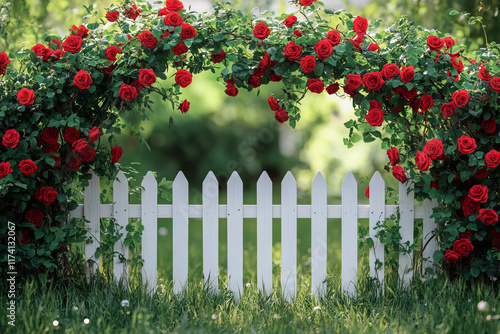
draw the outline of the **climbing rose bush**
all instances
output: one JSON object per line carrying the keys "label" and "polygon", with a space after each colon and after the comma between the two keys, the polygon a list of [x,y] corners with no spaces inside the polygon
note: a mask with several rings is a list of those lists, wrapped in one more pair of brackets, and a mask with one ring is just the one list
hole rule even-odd
{"label": "climbing rose bush", "polygon": [[[275,17],[248,17],[228,5],[216,4],[211,14],[200,14],[185,8],[180,0],[167,0],[163,8],[153,9],[148,3],[127,1],[109,7],[103,18],[89,10],[88,23],[70,27],[66,36],[45,36],[42,42],[20,50],[16,57],[0,52],[0,125],[0,182],[1,202],[0,233],[7,233],[8,221],[15,225],[16,260],[19,268],[32,272],[60,272],[72,254],[70,245],[84,239],[85,224],[68,220],[68,213],[76,207],[75,192],[86,184],[92,172],[102,176],[112,176],[116,173],[123,150],[116,145],[114,137],[121,129],[120,117],[134,120],[136,124],[145,119],[145,112],[151,109],[150,93],[156,93],[171,104],[172,112],[186,113],[193,102],[182,98],[182,91],[196,79],[196,74],[208,70],[219,75],[222,90],[230,97],[237,97],[240,90],[259,91],[259,86],[271,84],[277,93],[268,97],[270,116],[293,127],[300,118],[300,102],[307,93],[338,95],[353,99],[354,118],[345,124],[350,131],[344,142],[349,148],[358,142],[379,140],[388,157],[387,169],[399,182],[414,181],[417,199],[437,198],[441,206],[434,214],[438,227],[439,250],[434,256],[451,275],[469,278],[499,276],[500,229],[498,222],[500,143],[496,121],[499,117],[498,96],[500,89],[498,47],[494,42],[472,54],[464,54],[456,39],[440,32],[423,30],[404,17],[383,31],[380,21],[371,22],[340,10],[323,9],[321,3],[310,0],[293,1],[298,10]],[[2,255],[9,246],[2,244]]]}

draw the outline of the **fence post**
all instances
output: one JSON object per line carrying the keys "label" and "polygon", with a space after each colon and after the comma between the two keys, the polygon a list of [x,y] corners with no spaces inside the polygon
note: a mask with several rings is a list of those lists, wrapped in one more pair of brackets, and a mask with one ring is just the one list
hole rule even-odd
{"label": "fence post", "polygon": [[240,298],[243,285],[243,184],[241,178],[235,170],[230,177],[227,184],[227,253],[228,289],[232,291],[237,302]]}
{"label": "fence post", "polygon": [[341,250],[342,261],[341,264],[341,282],[342,290],[347,292],[350,296],[355,296],[356,292],[358,259],[357,257],[358,251],[358,213],[357,184],[356,180],[351,172],[348,172],[342,183],[341,203],[342,207]]}
{"label": "fence post", "polygon": [[[405,242],[410,246],[414,244],[414,200],[413,183],[409,181],[405,183],[399,183],[399,207],[400,217],[399,224],[400,226],[401,242],[404,246]],[[401,252],[399,254],[399,266],[398,270],[399,276],[402,286],[408,287],[413,276],[413,252],[411,249],[410,252],[406,254]],[[410,188],[411,192],[407,192]]]}
{"label": "fence post", "polygon": [[[125,228],[128,223],[129,217],[128,211],[129,199],[128,181],[124,173],[120,171],[113,183],[113,215],[119,229],[118,233],[122,233],[122,236],[116,241],[114,245],[113,270],[114,279],[118,282],[121,280],[128,281],[128,247],[125,247],[124,242],[126,234],[127,233]],[[119,257],[116,253],[123,255],[125,262],[121,261]]]}
{"label": "fence post", "polygon": [[[370,276],[378,279],[382,287],[384,286],[384,246],[375,235],[377,231],[375,229],[378,222],[384,222],[385,218],[385,183],[379,172],[376,171],[369,184],[370,189],[369,208],[370,212],[369,215],[369,237],[374,241],[374,246],[369,251],[369,256]],[[378,270],[376,266],[376,260],[381,261],[381,266]]]}
{"label": "fence post", "polygon": [[142,236],[142,257],[144,261],[142,272],[142,279],[143,285],[148,287],[150,291],[155,291],[157,286],[157,207],[157,182],[152,172],[149,171],[144,178],[141,185],[143,187],[141,199],[141,217],[144,228]]}
{"label": "fence post", "polygon": [[296,295],[297,283],[296,279],[297,267],[297,183],[290,171],[286,173],[281,185],[281,235],[281,278],[282,292],[285,299],[290,302]]}
{"label": "fence post", "polygon": [[214,292],[218,291],[218,218],[218,213],[219,197],[218,182],[214,174],[210,170],[202,184],[203,200],[203,270],[205,283],[209,290]]}
{"label": "fence post", "polygon": [[319,171],[312,182],[311,189],[311,285],[313,295],[317,298],[323,298],[326,292],[326,285],[325,281],[327,273],[327,187],[326,182],[322,174]]}
{"label": "fence post", "polygon": [[259,178],[257,184],[257,282],[259,290],[266,293],[268,296],[272,291],[273,286],[272,277],[272,231],[273,227],[272,214],[272,183],[267,173],[263,172]]}
{"label": "fence post", "polygon": [[92,243],[87,244],[85,241],[84,248],[86,267],[87,282],[90,282],[91,275],[95,274],[99,266],[99,258],[95,258],[95,253],[100,241],[100,212],[99,208],[100,204],[100,183],[99,179],[91,169],[91,174],[92,176],[84,192],[84,210],[83,214],[85,219],[89,221],[89,227],[87,232],[87,236],[90,236]]}
{"label": "fence post", "polygon": [[188,289],[188,246],[189,226],[188,207],[189,201],[188,186],[188,182],[183,173],[179,171],[173,183],[172,194],[173,216],[172,224],[173,244],[173,292],[176,294]]}

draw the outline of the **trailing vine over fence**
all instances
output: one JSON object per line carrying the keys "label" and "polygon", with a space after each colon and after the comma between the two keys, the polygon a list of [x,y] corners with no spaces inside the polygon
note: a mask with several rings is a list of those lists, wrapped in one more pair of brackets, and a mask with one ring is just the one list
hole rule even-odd
{"label": "trailing vine over fence", "polygon": [[306,94],[338,94],[352,98],[356,114],[346,125],[350,132],[344,143],[351,148],[355,142],[380,140],[382,149],[387,150],[389,161],[387,168],[401,182],[413,178],[417,198],[437,198],[442,206],[434,215],[439,225],[438,237],[441,251],[434,255],[452,275],[461,275],[468,279],[499,275],[500,228],[498,224],[500,141],[498,128],[500,80],[499,47],[494,41],[472,54],[464,54],[462,46],[452,36],[413,25],[410,19],[402,18],[384,31],[381,21],[369,23],[365,18],[322,7],[322,2],[310,0],[291,1],[297,5],[296,12],[275,17],[270,13],[257,17],[246,16],[228,4],[216,4],[212,13],[198,13],[185,8],[179,0],[167,0],[164,8],[155,11],[149,3],[126,1],[108,9],[106,18],[98,18],[90,7],[86,18],[92,23],[72,27],[64,37],[46,35],[43,42],[10,55],[0,52],[0,134],[2,141],[0,148],[0,233],[7,235],[11,221],[16,233],[1,245],[4,264],[15,251],[17,267],[30,272],[58,272],[61,264],[81,260],[68,251],[68,246],[83,239],[84,224],[67,222],[68,211],[75,207],[75,189],[84,186],[93,170],[99,175],[112,177],[120,167],[118,162],[123,152],[115,143],[114,135],[121,132],[120,116],[132,116],[139,124],[151,107],[150,93],[157,93],[170,102],[174,111],[188,112],[191,103],[182,97],[182,90],[196,80],[195,74],[205,71],[217,73],[227,95],[236,97],[241,89],[258,91],[261,85],[272,84],[276,91],[268,100],[272,117],[293,127],[300,118],[300,103]]}

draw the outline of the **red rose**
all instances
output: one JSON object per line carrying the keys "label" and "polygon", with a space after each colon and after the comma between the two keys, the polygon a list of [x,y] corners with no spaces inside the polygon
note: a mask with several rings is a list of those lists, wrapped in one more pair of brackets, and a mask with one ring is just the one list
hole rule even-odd
{"label": "red rose", "polygon": [[369,198],[369,186],[368,186],[365,191],[365,197]]}
{"label": "red rose", "polygon": [[446,44],[447,50],[451,48],[455,44],[455,40],[452,37],[448,36],[443,39],[444,43]]}
{"label": "red rose", "polygon": [[477,147],[475,139],[464,135],[458,139],[458,141],[457,146],[460,152],[464,154],[468,154],[474,152]]}
{"label": "red rose", "polygon": [[270,34],[270,30],[267,26],[265,22],[259,22],[259,23],[255,25],[253,32],[254,37],[259,38],[257,39],[263,40]]}
{"label": "red rose", "polygon": [[277,75],[272,69],[269,73],[269,78],[270,76],[271,81],[276,82],[280,82],[282,80],[282,76]]}
{"label": "red rose", "polygon": [[302,69],[304,73],[309,73],[313,71],[316,66],[316,61],[314,56],[313,55],[309,55],[304,57],[300,60],[300,64]]}
{"label": "red rose", "polygon": [[293,35],[297,37],[301,37],[302,35],[302,33],[300,31],[296,30],[294,30]]}
{"label": "red rose", "polygon": [[470,97],[467,91],[468,90],[463,89],[462,90],[454,92],[452,96],[452,99],[454,103],[457,107],[462,107],[466,106],[468,102]]}
{"label": "red rose", "polygon": [[349,73],[348,75],[347,73],[346,87],[350,89],[350,90],[354,90],[358,88],[362,83],[361,76],[360,74],[353,74]]}
{"label": "red rose", "polygon": [[496,248],[497,252],[500,252],[500,237],[494,237],[492,240],[492,247]]}
{"label": "red rose", "polygon": [[387,154],[391,164],[393,166],[397,165],[400,161],[400,157],[398,151],[399,150],[395,147],[391,147],[391,148],[387,150]]}
{"label": "red rose", "polygon": [[367,19],[360,16],[358,16],[353,22],[353,31],[355,31],[358,35],[358,36],[362,37],[366,34],[367,26],[368,28],[368,23]]}
{"label": "red rose", "polygon": [[339,85],[338,83],[334,83],[332,84],[327,87],[326,88],[327,93],[330,95],[335,94],[339,89]]}
{"label": "red rose", "polygon": [[116,10],[111,12],[108,10],[105,16],[109,22],[114,22],[118,19],[119,15],[119,11]]}
{"label": "red rose", "polygon": [[213,63],[219,63],[226,58],[226,54],[224,50],[222,50],[219,54],[211,55],[211,59]]}
{"label": "red rose", "polygon": [[183,9],[184,7],[181,1],[177,0],[166,0],[166,8],[170,11],[175,11],[177,12]]}
{"label": "red rose", "polygon": [[92,146],[87,143],[85,139],[81,139],[73,143],[73,153],[78,153],[79,157],[82,162],[90,162],[94,160],[95,155],[95,151]]}
{"label": "red rose", "polygon": [[183,20],[179,13],[175,11],[170,11],[165,15],[163,19],[163,23],[167,26],[175,27],[180,26],[183,22]]}
{"label": "red rose", "polygon": [[92,83],[92,79],[87,71],[83,70],[81,70],[75,75],[73,83],[76,86],[81,90],[88,89]]}
{"label": "red rose", "polygon": [[26,214],[26,220],[27,220],[34,224],[35,227],[39,227],[42,225],[43,221],[43,212],[37,209],[30,209]]}
{"label": "red rose", "polygon": [[446,251],[444,255],[444,259],[445,259],[450,262],[454,263],[458,262],[461,258],[461,255],[451,250],[446,250]]}
{"label": "red rose", "polygon": [[19,142],[20,136],[20,134],[14,129],[8,129],[4,134],[2,138],[2,143],[5,147],[14,148],[16,147]]}
{"label": "red rose", "polygon": [[30,160],[21,160],[18,165],[19,165],[19,168],[22,174],[27,176],[31,175],[35,172],[37,168],[37,164],[34,161]]}
{"label": "red rose", "polygon": [[433,99],[431,95],[424,94],[420,97],[419,102],[419,109],[423,112],[424,112],[430,109],[434,104]]}
{"label": "red rose", "polygon": [[483,166],[485,167],[478,169],[474,175],[473,174],[474,178],[475,178],[479,180],[480,179],[487,177],[489,173],[488,174],[488,170],[487,166]]}
{"label": "red rose", "polygon": [[145,86],[149,86],[155,82],[156,82],[156,77],[153,70],[151,69],[139,69],[139,81],[141,85]]}
{"label": "red rose", "polygon": [[35,94],[34,94],[33,90],[27,89],[28,88],[23,88],[19,90],[16,96],[18,101],[23,105],[29,105],[34,103]]}
{"label": "red rose", "polygon": [[319,58],[323,60],[327,58],[332,52],[333,51],[332,46],[328,39],[324,39],[319,41],[314,45],[314,49]]}
{"label": "red rose", "polygon": [[349,41],[356,49],[361,50],[361,45],[363,41],[363,36],[358,36],[357,34],[356,38],[353,38],[349,39]]}
{"label": "red rose", "polygon": [[412,88],[410,91],[406,90],[404,94],[403,93],[404,98],[410,101],[412,100],[416,100],[417,92],[416,88]]}
{"label": "red rose", "polygon": [[494,90],[498,93],[500,93],[500,77],[493,77],[490,82],[490,85],[493,90]]}
{"label": "red rose", "polygon": [[464,68],[464,66],[461,60],[456,59],[458,58],[454,58],[450,60],[453,67],[454,68],[458,71],[458,73],[462,72]]}
{"label": "red rose", "polygon": [[29,229],[25,229],[21,231],[22,238],[21,236],[20,244],[28,244],[29,242],[30,231]]}
{"label": "red rose", "polygon": [[308,79],[307,88],[312,92],[319,94],[324,90],[325,86],[323,82],[319,79],[315,79],[312,78]]}
{"label": "red rose", "polygon": [[190,102],[186,99],[179,105],[178,109],[181,110],[181,113],[185,113],[189,110],[190,104]]}
{"label": "red rose", "polygon": [[64,138],[67,143],[72,143],[77,140],[80,139],[81,134],[80,131],[73,127],[69,128],[67,128],[64,133]]}
{"label": "red rose", "polygon": [[46,143],[52,145],[56,145],[58,141],[59,135],[59,131],[54,127],[45,127],[41,135],[42,140]]}
{"label": "red rose", "polygon": [[392,173],[395,178],[400,182],[405,182],[407,179],[407,177],[402,167],[398,165],[397,166],[393,166],[393,170]]}
{"label": "red rose", "polygon": [[463,257],[467,257],[472,250],[474,250],[473,246],[468,238],[462,238],[460,239],[455,241],[453,247],[453,251]]}
{"label": "red rose", "polygon": [[427,44],[429,47],[431,51],[438,51],[443,47],[445,42],[440,38],[436,36],[432,35],[431,35],[427,37]]}
{"label": "red rose", "polygon": [[400,70],[398,66],[395,64],[384,64],[384,65],[381,72],[384,77],[388,80],[390,80],[394,78],[396,76],[400,74]]}
{"label": "red rose", "polygon": [[88,37],[88,33],[89,29],[84,25],[83,24],[77,27],[74,24],[70,30],[71,33],[78,36],[82,38],[82,39]]}
{"label": "red rose", "polygon": [[427,171],[429,168],[431,163],[431,159],[423,152],[417,151],[415,159],[415,163],[421,172]]}
{"label": "red rose", "polygon": [[478,219],[483,222],[484,225],[491,225],[498,221],[498,217],[497,213],[494,210],[490,209],[480,209],[479,212]]}
{"label": "red rose", "polygon": [[81,37],[77,35],[71,35],[66,38],[66,39],[62,44],[64,51],[74,53],[79,53],[81,49],[81,45],[83,41]]}
{"label": "red rose", "polygon": [[276,111],[280,109],[280,107],[277,101],[274,97],[269,97],[268,99],[268,103],[272,111]]}
{"label": "red rose", "polygon": [[436,188],[434,189],[438,190],[440,189],[439,184],[439,179],[437,176],[436,179],[430,182],[430,187],[432,188]]}
{"label": "red rose", "polygon": [[437,159],[439,159],[443,154],[443,143],[441,139],[433,138],[426,143],[424,147],[424,153],[428,155],[432,160]]}
{"label": "red rose", "polygon": [[271,66],[271,62],[269,53],[266,52],[263,57],[259,63],[258,69],[259,68],[264,70]]}
{"label": "red rose", "polygon": [[352,98],[358,93],[357,91],[349,88],[350,87],[345,86],[343,87],[342,87],[344,91],[345,94],[347,94]]}
{"label": "red rose", "polygon": [[192,74],[186,70],[182,69],[179,69],[176,74],[175,77],[175,82],[181,86],[183,88],[187,87],[192,81]]}
{"label": "red rose", "polygon": [[165,7],[163,9],[162,7],[158,13],[158,16],[164,16],[170,11]]}
{"label": "red rose", "polygon": [[227,85],[226,88],[226,94],[229,96],[233,97],[237,96],[239,91],[238,90],[234,85]]}
{"label": "red rose", "polygon": [[401,81],[405,82],[403,83],[408,83],[414,79],[414,68],[413,66],[409,66],[407,67],[403,66],[401,70],[400,75]]}
{"label": "red rose", "polygon": [[82,165],[81,161],[78,157],[74,156],[67,162],[66,166],[70,169],[74,171],[78,170],[81,165]]}
{"label": "red rose", "polygon": [[374,52],[375,52],[375,51],[380,49],[379,45],[374,43],[370,43],[368,47],[368,50]]}
{"label": "red rose", "polygon": [[128,10],[125,6],[125,15],[129,18],[135,21],[136,19],[140,14],[142,10],[139,7],[138,9],[135,3],[131,3],[128,7],[130,8]]}
{"label": "red rose", "polygon": [[183,54],[187,52],[188,50],[187,46],[183,43],[179,43],[171,49],[175,56],[176,55],[178,56]]}
{"label": "red rose", "polygon": [[122,147],[118,147],[116,144],[112,149],[111,147],[111,163],[114,164],[118,162],[122,156],[123,152],[123,151]]}
{"label": "red rose", "polygon": [[488,72],[485,67],[484,64],[480,64],[478,68],[479,70],[478,75],[480,79],[488,83],[491,81],[492,77]]}
{"label": "red rose", "polygon": [[181,40],[187,40],[185,39],[195,38],[197,35],[197,33],[194,27],[187,23],[182,23],[181,26],[181,30],[180,37],[181,35]]}
{"label": "red rose", "polygon": [[289,61],[293,61],[298,59],[301,57],[303,48],[304,47],[296,45],[295,41],[290,41],[284,48],[284,57],[288,59]]}
{"label": "red rose", "polygon": [[153,35],[150,31],[146,30],[140,33],[139,32],[138,38],[143,46],[148,47],[146,48],[154,49],[157,45],[158,41]]}
{"label": "red rose", "polygon": [[129,101],[131,101],[135,99],[138,95],[137,91],[133,86],[125,84],[122,84],[119,91],[119,96],[123,99]]}
{"label": "red rose", "polygon": [[305,7],[310,5],[317,0],[299,0],[299,3],[303,6]]}
{"label": "red rose", "polygon": [[111,46],[108,46],[105,52],[105,57],[109,60],[107,61],[112,62],[116,61],[116,55],[121,53],[121,49],[114,45],[109,45]]}
{"label": "red rose", "polygon": [[487,120],[482,120],[481,123],[481,129],[486,133],[490,134],[495,132],[496,128],[496,120],[492,117],[491,117]]}
{"label": "red rose", "polygon": [[455,112],[455,107],[453,102],[449,102],[447,103],[443,103],[441,107],[441,112],[442,110],[443,117],[451,117]]}
{"label": "red rose", "polygon": [[52,204],[57,197],[58,194],[53,187],[42,187],[35,195],[38,201],[42,202],[46,205],[48,205]]}
{"label": "red rose", "polygon": [[279,123],[283,123],[287,121],[289,118],[288,112],[287,111],[280,108],[276,111],[275,112],[275,120],[279,122]]}
{"label": "red rose", "polygon": [[255,75],[251,75],[248,80],[248,84],[249,83],[251,87],[255,88],[259,88],[257,87],[261,86],[261,78],[259,76]]}
{"label": "red rose", "polygon": [[467,217],[471,215],[471,214],[478,213],[480,209],[480,205],[477,201],[473,201],[470,197],[466,196],[460,200],[463,213],[465,217]]}
{"label": "red rose", "polygon": [[291,28],[296,22],[297,21],[297,17],[293,15],[289,15],[283,22],[283,23],[287,28]]}
{"label": "red rose", "polygon": [[341,38],[340,33],[336,30],[332,30],[327,33],[327,40],[333,45],[331,46],[336,46],[340,44],[341,40]]}
{"label": "red rose", "polygon": [[363,77],[363,83],[368,90],[380,90],[384,84],[386,82],[382,79],[382,75],[381,72],[372,72],[370,73],[365,73]]}
{"label": "red rose", "polygon": [[484,203],[487,201],[488,197],[488,189],[486,186],[478,185],[474,185],[474,187],[473,185],[469,191],[468,196],[468,197],[475,201],[479,203]]}
{"label": "red rose", "polygon": [[89,129],[89,141],[91,144],[97,141],[97,140],[101,134],[100,129],[94,126],[90,131]]}
{"label": "red rose", "polygon": [[4,75],[6,71],[6,67],[11,63],[10,59],[9,59],[7,54],[5,52],[1,52],[3,53],[0,53],[0,75]]}
{"label": "red rose", "polygon": [[0,179],[2,179],[8,175],[9,174],[13,172],[13,171],[9,162],[1,162],[0,165]]}
{"label": "red rose", "polygon": [[500,163],[500,152],[499,152],[495,150],[492,150],[485,154],[485,160],[486,166],[490,167],[491,168],[496,168]]}
{"label": "red rose", "polygon": [[377,108],[371,108],[368,113],[365,117],[366,121],[372,126],[380,126],[382,123],[384,119],[383,116],[383,112],[381,109]]}

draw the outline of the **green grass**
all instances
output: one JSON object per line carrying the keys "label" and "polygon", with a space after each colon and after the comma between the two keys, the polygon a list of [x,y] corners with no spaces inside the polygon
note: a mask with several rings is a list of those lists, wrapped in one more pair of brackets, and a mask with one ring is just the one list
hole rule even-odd
{"label": "green grass", "polygon": [[[171,285],[167,283],[156,294],[148,295],[138,288],[128,289],[118,288],[115,284],[99,280],[84,288],[61,283],[45,285],[31,281],[22,284],[17,290],[16,327],[8,326],[6,316],[0,317],[0,330],[9,333],[183,333],[189,332],[204,333],[231,333],[235,332],[252,333],[292,333],[296,332],[315,333],[500,333],[500,299],[498,286],[490,283],[467,284],[461,281],[451,282],[443,278],[414,282],[409,290],[403,291],[386,289],[382,297],[376,297],[377,287],[368,281],[360,282],[357,300],[340,293],[338,280],[329,277],[327,296],[318,302],[310,294],[310,287],[306,284],[300,284],[298,296],[293,303],[286,303],[276,290],[268,297],[261,295],[254,286],[246,287],[240,302],[235,303],[228,291],[222,290],[216,294],[205,292],[202,284],[190,283],[188,291],[184,296],[173,295]],[[479,311],[477,305],[481,301],[486,301],[489,305],[489,311]],[[0,305],[6,305],[7,295],[3,292],[0,298]],[[121,307],[121,300],[129,300],[130,307]],[[4,291],[7,283],[3,280],[1,286]],[[59,321],[58,326],[53,325],[54,320]],[[321,309],[313,310],[318,305]]]}

